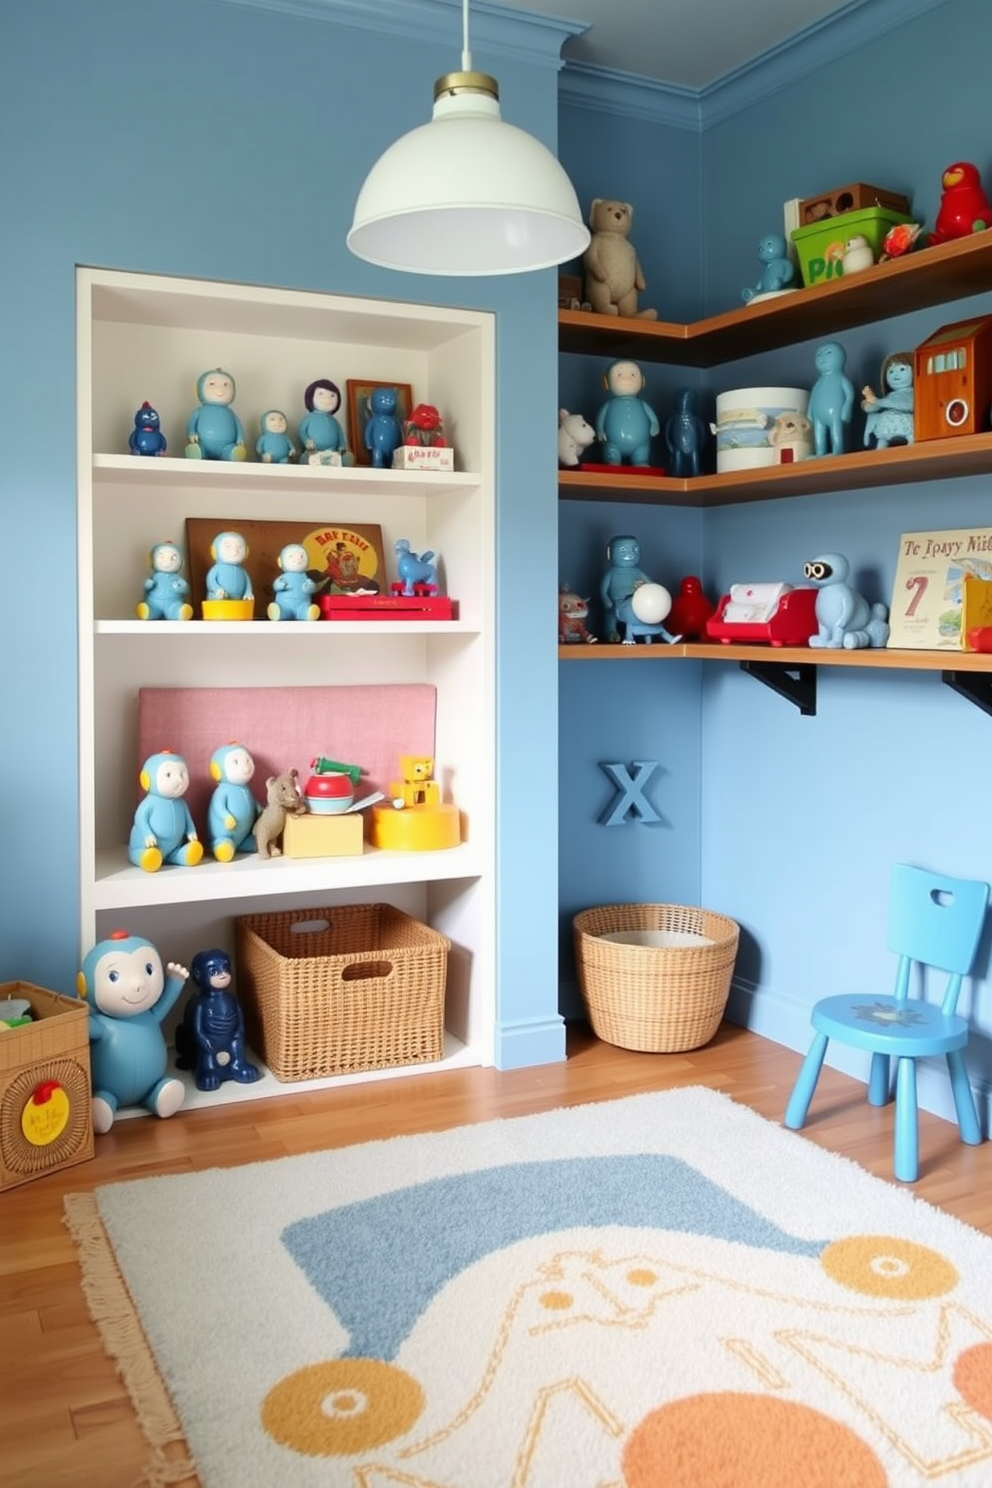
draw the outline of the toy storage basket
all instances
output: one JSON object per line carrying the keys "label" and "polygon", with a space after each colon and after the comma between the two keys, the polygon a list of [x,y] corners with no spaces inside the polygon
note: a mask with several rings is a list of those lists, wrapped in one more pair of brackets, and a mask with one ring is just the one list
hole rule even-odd
{"label": "toy storage basket", "polygon": [[[89,1038],[89,1011],[86,1003],[22,981],[0,983],[0,998],[27,998],[33,1021],[0,1032],[0,1190],[4,1191],[45,1174],[91,1159],[95,1153],[91,1113],[91,1080]],[[26,1123],[35,1140],[25,1130],[25,1108],[44,1096],[56,1118],[49,1126]]]}
{"label": "toy storage basket", "polygon": [[[739,926],[731,919],[708,910],[669,904],[616,904],[587,909],[576,915],[573,922],[575,951],[579,982],[592,1029],[600,1039],[625,1049],[649,1052],[677,1052],[700,1047],[714,1037],[725,1011],[739,942]],[[658,944],[639,944],[604,938],[632,932],[654,932]]]}
{"label": "toy storage basket", "polygon": [[443,1014],[449,940],[385,902],[242,916],[236,922],[238,981],[249,1041],[278,1080],[285,1082],[440,1060],[443,1052]]}

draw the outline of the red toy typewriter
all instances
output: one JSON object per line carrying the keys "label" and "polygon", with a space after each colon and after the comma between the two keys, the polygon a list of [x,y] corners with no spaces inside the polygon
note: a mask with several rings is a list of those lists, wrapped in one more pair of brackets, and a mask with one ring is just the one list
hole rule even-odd
{"label": "red toy typewriter", "polygon": [[805,646],[818,629],[815,613],[817,590],[811,587],[794,587],[787,583],[733,584],[728,594],[723,595],[706,626],[706,638],[724,643],[765,643],[775,646]]}

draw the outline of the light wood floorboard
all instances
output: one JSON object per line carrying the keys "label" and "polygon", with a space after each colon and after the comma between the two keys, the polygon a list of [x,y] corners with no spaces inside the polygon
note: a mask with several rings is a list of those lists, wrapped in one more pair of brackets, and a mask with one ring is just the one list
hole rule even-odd
{"label": "light wood floorboard", "polygon": [[[522,1071],[460,1070],[201,1110],[166,1121],[127,1120],[99,1139],[94,1161],[47,1176],[0,1195],[0,1481],[8,1488],[132,1488],[145,1466],[147,1454],[125,1392],[105,1354],[82,1297],[73,1245],[62,1221],[63,1196],[122,1179],[245,1163],[297,1153],[690,1084],[704,1084],[723,1091],[770,1119],[780,1121],[801,1057],[733,1025],[724,1025],[711,1045],[683,1055],[648,1055],[615,1049],[596,1040],[583,1028],[570,1029],[567,1061]],[[992,1236],[992,1144],[966,1148],[951,1123],[920,1113],[921,1176],[914,1193]],[[825,1068],[804,1135],[812,1142],[846,1156],[882,1178],[891,1178],[892,1109],[867,1106],[863,1085]]]}

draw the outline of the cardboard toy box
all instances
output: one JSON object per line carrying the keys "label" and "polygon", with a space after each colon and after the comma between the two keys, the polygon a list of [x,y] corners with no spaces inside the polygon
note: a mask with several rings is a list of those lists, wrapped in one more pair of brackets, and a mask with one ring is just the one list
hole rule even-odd
{"label": "cardboard toy box", "polygon": [[94,1144],[91,1111],[91,1080],[87,1004],[23,981],[0,983],[0,1000],[27,999],[33,1021],[0,1031],[0,1192],[55,1171],[93,1158]]}
{"label": "cardboard toy box", "polygon": [[905,195],[864,183],[856,182],[799,201],[799,227],[813,226],[830,218],[875,207],[881,207],[898,213],[909,214],[911,210],[910,199]]}
{"label": "cardboard toy box", "polygon": [[283,835],[283,851],[286,857],[296,858],[359,855],[364,851],[363,817],[358,811],[327,815],[313,814],[287,817]]}
{"label": "cardboard toy box", "polygon": [[847,240],[856,235],[863,235],[870,245],[876,262],[881,252],[884,238],[891,227],[912,220],[906,215],[880,206],[834,217],[813,225],[796,229],[790,234],[799,259],[804,285],[808,287],[833,282],[843,276],[843,257]]}
{"label": "cardboard toy box", "polygon": [[404,444],[398,447],[393,453],[393,469],[410,470],[452,471],[454,467],[454,450],[447,446],[425,446]]}

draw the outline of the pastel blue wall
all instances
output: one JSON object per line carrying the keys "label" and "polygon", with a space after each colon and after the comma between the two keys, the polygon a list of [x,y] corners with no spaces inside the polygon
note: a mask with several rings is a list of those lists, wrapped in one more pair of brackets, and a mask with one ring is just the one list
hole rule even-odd
{"label": "pastel blue wall", "polygon": [[[0,737],[8,868],[0,901],[0,975],[71,991],[78,957],[77,784],[72,765],[76,723],[74,363],[74,268],[83,264],[480,307],[497,313],[499,441],[498,449],[499,965],[498,1059],[505,1066],[561,1058],[564,1044],[557,1008],[556,912],[557,818],[555,790],[520,790],[520,781],[554,781],[556,773],[556,659],[550,586],[557,562],[555,283],[552,271],[504,280],[430,280],[374,269],[347,253],[344,237],[363,174],[392,139],[429,117],[433,78],[460,62],[460,6],[390,3],[388,38],[360,28],[377,23],[373,8],[328,0],[323,6],[230,4],[217,0],[176,0],[152,7],[123,0],[10,0],[0,18],[0,198],[5,204],[0,246],[0,397],[6,426],[0,540],[9,568],[24,564],[34,575],[31,600],[8,606],[0,663],[5,722]],[[473,29],[474,62],[499,74],[505,116],[555,146],[558,52],[565,34],[480,7]],[[535,623],[534,596],[548,593],[549,624]]]}

